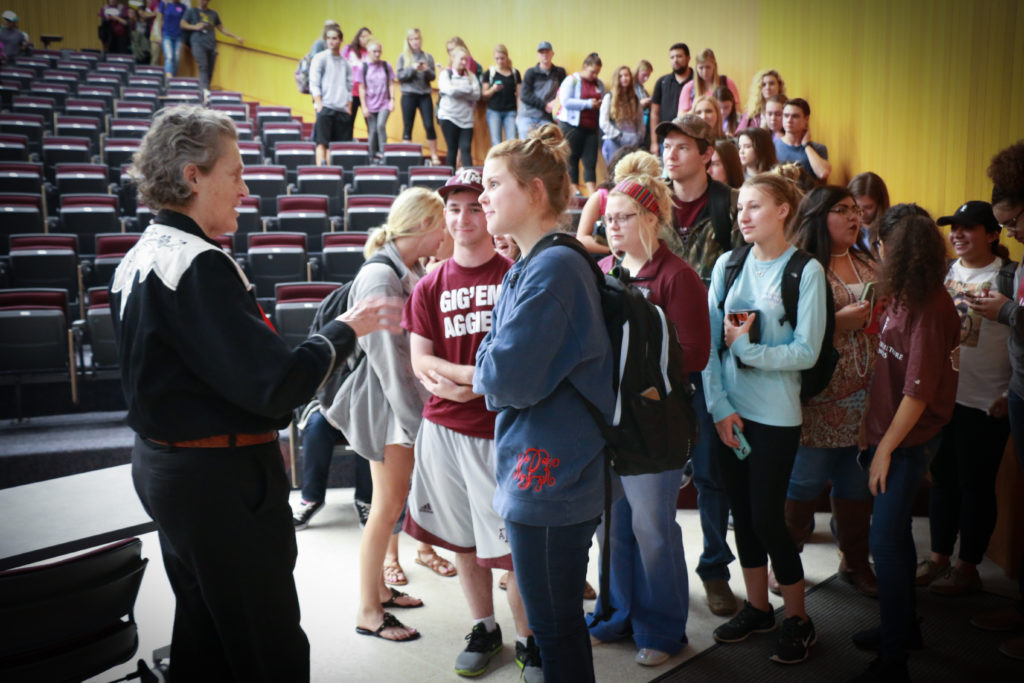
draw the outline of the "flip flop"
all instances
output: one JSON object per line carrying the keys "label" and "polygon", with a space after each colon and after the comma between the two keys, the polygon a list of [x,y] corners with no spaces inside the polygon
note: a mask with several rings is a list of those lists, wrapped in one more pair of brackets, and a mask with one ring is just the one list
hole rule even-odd
{"label": "flip flop", "polygon": [[[392,608],[409,609],[422,607],[424,605],[423,601],[413,597],[406,593],[391,587],[389,587],[391,595],[390,599],[381,603],[382,607],[387,608]],[[399,604],[397,600],[404,597],[407,598],[411,598],[415,600],[419,600],[419,604]]]}
{"label": "flip flop", "polygon": [[386,637],[380,634],[387,628],[408,628],[389,612],[384,612],[382,624],[376,630],[372,630],[356,626],[355,630],[357,634],[361,635],[377,637],[392,642],[408,642],[418,639],[421,635],[418,631],[414,632],[410,635],[404,638],[396,639]]}
{"label": "flip flop", "polygon": [[[407,584],[408,580],[402,568],[397,559],[391,561],[385,560],[382,570],[385,583],[391,585],[403,586]],[[389,570],[392,578],[389,579]]]}
{"label": "flip flop", "polygon": [[420,565],[428,568],[440,576],[448,578],[453,577],[457,575],[457,570],[451,562],[443,558],[434,551],[427,556],[431,558],[425,562],[423,559],[424,553],[418,552],[414,562]]}

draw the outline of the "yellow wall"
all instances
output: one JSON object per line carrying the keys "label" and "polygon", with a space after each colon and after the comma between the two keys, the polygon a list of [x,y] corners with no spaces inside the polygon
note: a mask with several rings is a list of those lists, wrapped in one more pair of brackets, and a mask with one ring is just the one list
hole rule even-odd
{"label": "yellow wall", "polygon": [[[790,96],[803,96],[811,102],[813,138],[828,145],[834,168],[832,181],[843,183],[858,172],[871,169],[885,178],[894,202],[916,200],[937,216],[950,212],[967,198],[989,198],[991,187],[984,172],[993,153],[1024,136],[1024,0],[867,0],[841,3],[816,0],[721,0],[716,3],[654,0],[640,4],[537,0],[486,4],[469,0],[346,2],[307,0],[299,5],[271,0],[213,0],[227,28],[247,38],[244,49],[225,38],[213,84],[268,103],[288,105],[307,119],[313,117],[309,98],[296,93],[292,76],[297,61],[318,35],[326,18],[338,19],[349,39],[361,25],[370,26],[383,41],[386,58],[394,64],[410,25],[422,29],[426,51],[442,57],[446,38],[456,33],[463,36],[485,67],[490,64],[490,48],[503,41],[520,71],[534,63],[536,42],[547,39],[554,44],[557,63],[575,71],[588,51],[601,53],[606,75],[619,65],[650,59],[658,76],[667,71],[667,46],[682,39],[695,54],[708,45],[716,50],[721,71],[735,79],[745,100],[752,74],[769,66],[782,72]],[[64,33],[67,45],[96,46],[95,17],[100,0],[5,0],[5,4],[22,15],[22,28],[31,33]],[[486,132],[478,130],[473,153],[479,163],[486,151]],[[402,117],[396,111],[389,123],[390,136],[399,137]],[[424,139],[417,122],[415,138]]]}

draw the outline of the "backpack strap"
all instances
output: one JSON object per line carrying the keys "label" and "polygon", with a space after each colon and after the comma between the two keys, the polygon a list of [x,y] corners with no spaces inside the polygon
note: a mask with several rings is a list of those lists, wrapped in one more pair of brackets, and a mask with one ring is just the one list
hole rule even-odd
{"label": "backpack strap", "polygon": [[788,261],[784,271],[781,292],[782,301],[785,313],[783,318],[779,320],[780,324],[788,320],[792,328],[796,330],[800,285],[803,271],[808,262],[814,258],[809,253],[798,248]]}
{"label": "backpack strap", "polygon": [[725,266],[723,291],[718,303],[719,310],[724,310],[725,301],[728,293],[738,276],[752,247],[749,243],[736,249],[732,250]]}
{"label": "backpack strap", "polygon": [[716,239],[723,251],[729,251],[732,246],[732,223],[731,208],[735,206],[732,188],[722,183],[715,181],[709,177],[708,198],[708,207],[710,211],[713,231]]}
{"label": "backpack strap", "polygon": [[1013,283],[1016,270],[1019,264],[1006,258],[997,275],[997,290],[1002,294],[1011,300],[1014,298]]}

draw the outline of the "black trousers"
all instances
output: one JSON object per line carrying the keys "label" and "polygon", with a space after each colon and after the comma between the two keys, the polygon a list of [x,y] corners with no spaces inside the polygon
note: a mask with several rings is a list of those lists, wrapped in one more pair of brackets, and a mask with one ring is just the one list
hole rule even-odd
{"label": "black trousers", "polygon": [[1009,418],[993,418],[983,411],[956,403],[951,421],[943,429],[941,444],[931,464],[932,484],[930,491],[929,512],[932,552],[951,556],[958,534],[960,539],[959,559],[972,564],[980,564],[996,525],[997,511],[995,483],[1010,430]]}
{"label": "black trousers", "polygon": [[785,519],[785,501],[801,431],[801,427],[779,427],[766,425],[743,419],[743,433],[751,448],[751,453],[745,460],[739,460],[732,449],[722,443],[716,433],[712,435],[724,482],[733,513],[735,537],[740,563],[743,568],[754,568],[764,566],[770,556],[776,577],[781,585],[791,585],[804,577],[799,554],[786,528]]}
{"label": "black trousers", "polygon": [[430,94],[401,93],[401,107],[403,119],[403,141],[411,140],[416,111],[419,109],[426,135],[428,140],[436,140],[436,132],[434,124],[433,102]]}
{"label": "black trousers", "polygon": [[600,130],[575,126],[559,121],[559,126],[570,147],[570,155],[568,161],[568,173],[573,184],[579,184],[579,163],[582,158],[585,182],[596,182],[596,167],[600,138]]}
{"label": "black trousers", "polygon": [[457,154],[461,151],[462,155],[462,163],[464,167],[473,167],[472,148],[473,128],[462,128],[447,120],[440,121],[447,148],[446,165],[456,169]]}
{"label": "black trousers", "polygon": [[177,449],[136,438],[132,459],[133,482],[143,506],[157,524],[165,569],[176,599],[170,662],[171,681],[233,681],[300,682],[309,680],[309,643],[300,626],[299,604],[293,577],[297,548],[288,500],[289,488],[277,442],[233,449]]}

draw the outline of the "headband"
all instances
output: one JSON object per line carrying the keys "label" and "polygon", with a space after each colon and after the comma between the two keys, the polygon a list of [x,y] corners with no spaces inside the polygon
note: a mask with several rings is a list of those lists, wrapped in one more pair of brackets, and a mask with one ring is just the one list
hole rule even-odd
{"label": "headband", "polygon": [[632,198],[636,201],[643,207],[656,215],[660,215],[660,208],[657,200],[653,192],[643,185],[629,180],[624,180],[616,185],[613,191],[619,192]]}

